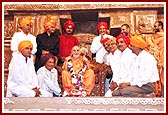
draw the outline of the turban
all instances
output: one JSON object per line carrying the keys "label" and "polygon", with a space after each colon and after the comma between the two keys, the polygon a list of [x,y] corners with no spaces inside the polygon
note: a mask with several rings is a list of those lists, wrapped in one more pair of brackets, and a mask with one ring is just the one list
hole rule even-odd
{"label": "turban", "polygon": [[116,44],[116,38],[115,37],[111,38],[108,42],[108,43],[112,43]]}
{"label": "turban", "polygon": [[118,42],[119,39],[122,38],[128,47],[130,43],[130,38],[127,36],[123,34],[121,34],[117,36],[116,41]]}
{"label": "turban", "polygon": [[32,17],[30,16],[26,16],[28,17],[23,18],[20,23],[21,28],[22,27],[28,25],[26,24],[32,25]]}
{"label": "turban", "polygon": [[102,25],[103,26],[107,29],[108,29],[108,24],[105,22],[99,22],[97,26],[98,31]]}
{"label": "turban", "polygon": [[55,61],[56,61],[54,56],[50,53],[44,55],[42,55],[40,59],[41,64],[44,65],[45,65],[47,61],[51,58],[53,58],[55,63]]}
{"label": "turban", "polygon": [[74,21],[73,23],[71,19],[68,19],[64,24],[64,29],[66,29],[70,24],[74,30],[75,23],[74,25]]}
{"label": "turban", "polygon": [[44,27],[45,31],[44,29],[45,33],[46,31],[48,28],[48,27],[52,26],[56,26],[56,21],[52,19],[51,20],[51,15],[48,15],[46,19],[45,18]]}
{"label": "turban", "polygon": [[20,42],[18,46],[19,53],[20,52],[24,51],[22,50],[25,49],[26,47],[30,47],[33,48],[33,44],[28,40],[24,40]]}
{"label": "turban", "polygon": [[110,38],[106,38],[102,40],[101,43],[104,44],[109,40],[110,40]]}
{"label": "turban", "polygon": [[130,44],[133,46],[143,49],[148,46],[147,45],[147,44],[141,35],[136,35],[132,37],[131,36]]}

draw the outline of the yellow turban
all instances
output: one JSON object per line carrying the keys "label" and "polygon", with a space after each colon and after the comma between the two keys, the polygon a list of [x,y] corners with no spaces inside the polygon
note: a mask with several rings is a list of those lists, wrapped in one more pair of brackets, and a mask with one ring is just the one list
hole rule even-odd
{"label": "yellow turban", "polygon": [[28,40],[24,40],[20,42],[18,46],[19,53],[20,52],[22,52],[24,48],[25,49],[27,47],[33,48],[33,44]]}
{"label": "yellow turban", "polygon": [[45,31],[44,29],[45,33],[46,31],[47,30],[49,26],[56,26],[56,21],[51,19],[51,15],[48,15],[46,19],[45,18],[44,27]]}
{"label": "yellow turban", "polygon": [[28,25],[26,24],[32,25],[32,17],[30,16],[26,16],[28,17],[23,18],[21,22],[20,23],[21,28],[22,27]]}
{"label": "yellow turban", "polygon": [[144,49],[146,46],[147,48],[147,44],[143,38],[143,36],[141,35],[134,35],[136,36],[132,36],[130,42],[131,45],[136,47]]}

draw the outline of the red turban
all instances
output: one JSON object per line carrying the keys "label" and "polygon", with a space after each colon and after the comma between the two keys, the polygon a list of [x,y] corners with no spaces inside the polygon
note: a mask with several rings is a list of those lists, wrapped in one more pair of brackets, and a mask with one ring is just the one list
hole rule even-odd
{"label": "red turban", "polygon": [[111,39],[108,38],[106,38],[102,40],[101,43],[104,44],[109,40]]}
{"label": "red turban", "polygon": [[98,31],[102,25],[103,26],[107,29],[108,29],[108,24],[105,22],[99,22],[97,26]]}
{"label": "red turban", "polygon": [[74,30],[75,23],[74,25],[74,21],[73,23],[71,19],[68,19],[64,24],[64,29],[66,29],[70,24]]}
{"label": "red turban", "polygon": [[56,21],[51,19],[51,16],[49,14],[45,20],[44,27],[45,31],[44,29],[45,32],[47,30],[49,26],[56,26]]}
{"label": "red turban", "polygon": [[116,40],[118,44],[118,41],[121,37],[123,39],[127,46],[129,46],[130,42],[130,38],[127,36],[123,34],[119,34],[121,35],[118,35],[116,39]]}

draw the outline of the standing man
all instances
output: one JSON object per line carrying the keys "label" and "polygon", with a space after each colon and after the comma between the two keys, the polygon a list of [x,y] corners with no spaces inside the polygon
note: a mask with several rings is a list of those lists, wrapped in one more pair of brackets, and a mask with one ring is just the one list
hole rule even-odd
{"label": "standing man", "polygon": [[24,40],[30,40],[33,45],[32,55],[33,54],[35,54],[37,50],[36,37],[34,35],[30,34],[30,32],[32,25],[32,17],[30,16],[26,16],[28,17],[23,18],[20,23],[20,25],[21,31],[19,32],[15,32],[11,40],[11,51],[13,51],[13,54],[11,55],[16,55],[14,54],[19,53],[18,48],[19,43]]}
{"label": "standing man", "polygon": [[52,17],[49,15],[48,15],[45,21],[44,26],[44,33],[37,35],[36,41],[37,43],[37,48],[36,59],[35,66],[36,72],[41,66],[42,68],[43,64],[41,64],[40,60],[42,55],[45,55],[50,53],[55,56],[57,56],[57,55],[59,52],[59,35],[55,33],[56,21],[50,18]]}
{"label": "standing man", "polygon": [[63,26],[65,31],[67,32],[63,35],[59,36],[60,40],[60,51],[58,57],[59,55],[59,61],[58,63],[62,64],[64,62],[65,58],[65,57],[70,56],[71,52],[73,46],[78,45],[79,45],[78,40],[74,35],[73,37],[73,33],[75,26],[74,22],[70,19],[68,19],[64,24]]}
{"label": "standing man", "polygon": [[[112,36],[107,34],[108,32],[108,24],[105,22],[99,22],[97,26],[98,32],[99,32],[99,36],[97,36],[93,39],[90,49],[93,55],[96,55],[95,58],[96,58],[96,62],[101,63],[103,63],[103,57],[107,52],[103,46],[102,42],[105,38],[109,38],[110,39],[114,37]],[[93,58],[95,57],[93,56],[91,57]]]}

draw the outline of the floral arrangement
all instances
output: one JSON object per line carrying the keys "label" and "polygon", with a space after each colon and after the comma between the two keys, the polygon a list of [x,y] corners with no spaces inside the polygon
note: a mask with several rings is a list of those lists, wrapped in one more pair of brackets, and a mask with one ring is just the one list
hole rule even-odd
{"label": "floral arrangement", "polygon": [[87,64],[84,60],[83,63],[83,68],[79,71],[77,75],[75,74],[72,64],[71,60],[68,60],[67,67],[68,67],[68,71],[69,71],[72,77],[72,84],[73,82],[76,86],[76,88],[80,90],[82,87],[81,87],[83,83],[83,78],[82,80],[83,74],[86,70],[87,68]]}

